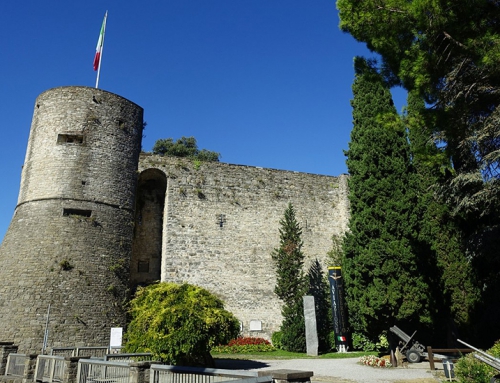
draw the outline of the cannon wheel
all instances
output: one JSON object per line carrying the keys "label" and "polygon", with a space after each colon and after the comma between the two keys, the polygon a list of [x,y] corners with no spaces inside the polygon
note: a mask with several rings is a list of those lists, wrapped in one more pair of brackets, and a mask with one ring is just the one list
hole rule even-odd
{"label": "cannon wheel", "polygon": [[500,382],[500,375],[496,375],[494,376],[490,379],[490,383],[496,383]]}
{"label": "cannon wheel", "polygon": [[408,362],[411,363],[419,363],[421,360],[421,355],[419,351],[412,349],[411,349],[406,352],[406,357]]}

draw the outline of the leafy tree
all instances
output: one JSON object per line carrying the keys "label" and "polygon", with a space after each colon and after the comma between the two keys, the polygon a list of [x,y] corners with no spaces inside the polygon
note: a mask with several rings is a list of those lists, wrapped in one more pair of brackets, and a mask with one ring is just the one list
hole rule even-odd
{"label": "leafy tree", "polygon": [[304,352],[306,348],[305,333],[305,326],[303,310],[303,297],[307,291],[307,280],[303,272],[304,256],[301,249],[303,244],[301,239],[302,231],[296,219],[293,205],[289,203],[282,220],[280,220],[280,247],[274,250],[272,254],[272,258],[275,264],[277,280],[274,292],[283,302],[282,312],[283,320],[280,331],[282,332],[281,345],[286,351]]}
{"label": "leafy tree", "polygon": [[151,352],[154,358],[175,365],[203,365],[214,366],[210,355],[211,348],[220,344],[226,344],[237,336],[239,332],[239,322],[233,315],[224,309],[222,301],[203,288],[187,284],[178,285],[173,283],[157,283],[138,290],[130,305],[130,312],[132,319],[126,331],[124,348],[126,352]]}
{"label": "leafy tree", "polygon": [[346,153],[349,173],[349,198],[351,206],[350,229],[344,240],[342,265],[346,284],[346,300],[348,305],[350,322],[354,331],[364,334],[375,340],[390,325],[396,323],[426,323],[430,322],[428,287],[423,277],[424,273],[423,266],[414,249],[413,231],[416,223],[412,208],[416,199],[412,186],[411,167],[408,142],[404,127],[394,107],[389,90],[382,77],[374,67],[374,63],[358,57],[355,61],[355,78],[352,89],[354,97],[352,102],[354,124],[348,149]]}
{"label": "leafy tree", "polygon": [[153,154],[174,156],[179,157],[188,157],[202,161],[213,162],[218,162],[220,158],[220,154],[216,152],[205,150],[207,149],[198,149],[197,143],[195,137],[183,137],[174,142],[173,138],[161,139],[156,141],[153,147]]}

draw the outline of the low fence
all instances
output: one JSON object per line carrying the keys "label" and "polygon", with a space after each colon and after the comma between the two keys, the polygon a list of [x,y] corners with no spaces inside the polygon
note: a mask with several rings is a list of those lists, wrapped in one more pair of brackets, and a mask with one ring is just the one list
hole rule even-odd
{"label": "low fence", "polygon": [[[150,359],[151,355],[147,353],[139,354],[108,354],[106,358],[115,360],[92,359],[88,356],[84,357],[72,357],[57,355],[20,354],[12,351],[17,349],[10,344],[0,345],[0,370],[5,371],[5,375],[0,375],[0,382],[9,383],[13,381],[28,383],[224,383],[269,383],[273,382],[288,383],[308,383],[313,375],[313,371],[282,370],[268,371],[253,371],[201,368],[163,365],[148,361],[137,361],[137,359]],[[68,352],[69,348],[60,351]],[[72,349],[71,354],[76,350]]]}
{"label": "low fence", "polygon": [[[429,361],[430,369],[431,371],[435,370],[435,361],[441,361],[444,359],[450,359],[455,361],[462,355],[466,353],[470,353],[474,351],[474,350],[467,348],[455,348],[451,349],[437,348],[433,348],[429,345],[427,348],[427,357]],[[438,355],[442,353],[446,354],[448,355]]]}
{"label": "low fence", "polygon": [[271,376],[265,376],[259,377],[257,372],[237,370],[239,371],[220,369],[188,367],[152,364],[150,368],[150,383],[217,383],[231,381],[238,381],[238,383],[269,383],[273,380]]}
{"label": "low fence", "polygon": [[65,357],[59,356],[39,355],[37,358],[34,376],[34,380],[38,382],[50,383],[59,382],[63,382],[65,372],[66,368]]}
{"label": "low fence", "polygon": [[103,357],[108,354],[109,348],[104,346],[97,347],[64,347],[52,348],[50,355],[54,355],[68,357],[88,356],[91,357]]}
{"label": "low fence", "polygon": [[151,353],[124,353],[122,354],[108,354],[104,355],[103,360],[106,361],[111,361],[130,362],[147,361],[151,361],[152,357]]}
{"label": "low fence", "polygon": [[13,376],[22,377],[24,376],[26,360],[29,358],[27,354],[10,353],[7,359],[7,363],[5,373],[5,375],[9,376]]}
{"label": "low fence", "polygon": [[76,383],[130,383],[130,365],[125,362],[115,362],[89,359],[79,360]]}

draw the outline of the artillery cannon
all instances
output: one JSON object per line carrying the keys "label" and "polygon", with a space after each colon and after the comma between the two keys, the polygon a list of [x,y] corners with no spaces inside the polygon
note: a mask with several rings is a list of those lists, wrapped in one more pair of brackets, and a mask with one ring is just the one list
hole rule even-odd
{"label": "artillery cannon", "polygon": [[[500,372],[500,359],[493,356],[468,344],[463,341],[459,339],[456,340],[461,343],[474,350],[476,353],[473,354],[474,357],[479,360]],[[498,374],[491,378],[490,383],[500,382],[500,374]]]}
{"label": "artillery cannon", "polygon": [[400,344],[400,352],[406,355],[406,357],[409,363],[418,363],[428,354],[424,352],[425,346],[416,341],[414,337],[417,331],[416,331],[410,336],[396,326],[392,326],[394,327],[390,327],[390,331],[397,335],[401,339]]}

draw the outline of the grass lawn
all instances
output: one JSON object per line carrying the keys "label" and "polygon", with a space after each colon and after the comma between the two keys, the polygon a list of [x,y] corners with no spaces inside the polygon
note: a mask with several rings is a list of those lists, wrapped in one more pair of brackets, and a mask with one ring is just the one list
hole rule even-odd
{"label": "grass lawn", "polygon": [[375,352],[357,352],[339,353],[335,352],[323,354],[316,357],[314,356],[309,356],[304,353],[297,353],[280,350],[274,350],[276,351],[264,352],[242,353],[233,354],[223,353],[216,353],[212,352],[211,354],[214,359],[234,359],[257,360],[287,359],[314,359],[318,358],[323,359],[358,358],[365,355],[379,355]]}

